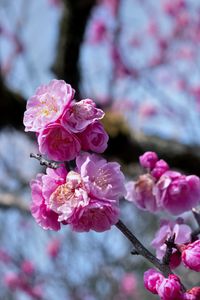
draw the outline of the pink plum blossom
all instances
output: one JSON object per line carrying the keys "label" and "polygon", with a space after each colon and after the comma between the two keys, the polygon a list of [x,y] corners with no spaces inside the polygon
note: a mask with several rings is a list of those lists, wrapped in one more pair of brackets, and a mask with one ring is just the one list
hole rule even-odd
{"label": "pink plum blossom", "polygon": [[59,80],[53,79],[50,83],[46,85],[42,85],[38,88],[33,96],[28,99],[27,104],[27,108],[24,115],[24,119],[25,131],[31,131],[38,132],[47,125],[58,120],[61,116],[63,112],[70,104],[73,99],[75,92],[69,84],[66,84],[64,80]]}
{"label": "pink plum blossom", "polygon": [[63,127],[58,123],[54,123],[47,125],[44,129],[40,131],[38,137],[39,151],[43,154],[48,156],[48,158],[58,161],[66,161],[73,160],[81,150],[81,146],[79,141],[77,137],[72,133],[69,132]]}
{"label": "pink plum blossom", "polygon": [[82,177],[85,184],[88,188],[93,196],[98,198],[115,199],[117,200],[125,194],[125,187],[124,183],[125,179],[124,176],[120,170],[120,165],[115,162],[108,162],[101,157],[95,154],[90,154],[86,152],[78,156],[76,160],[78,170]]}
{"label": "pink plum blossom", "polygon": [[156,184],[155,192],[157,200],[158,206],[162,207],[171,213],[175,215],[180,214],[189,210],[198,205],[200,201],[200,178],[194,175],[186,176],[174,171],[167,171],[161,176],[159,180]]}
{"label": "pink plum blossom", "polygon": [[[188,243],[191,239],[191,235],[192,231],[190,227],[184,223],[183,219],[180,218],[175,221],[166,220],[162,220],[160,229],[157,231],[154,239],[151,244],[156,250],[156,256],[158,259],[162,259],[166,251],[166,246],[165,241],[167,240],[175,234],[175,238],[174,243],[179,245],[180,244]],[[174,248],[173,251],[174,255],[177,252]]]}
{"label": "pink plum blossom", "polygon": [[153,169],[155,165],[158,160],[158,157],[156,153],[154,152],[148,151],[146,152],[142,155],[139,157],[140,165],[145,168],[149,169]]}
{"label": "pink plum blossom", "polygon": [[91,151],[98,153],[102,153],[106,150],[108,141],[109,138],[107,133],[105,131],[102,124],[100,122],[96,121],[96,122],[89,125],[87,127],[83,132],[79,134],[79,138],[81,143],[81,148],[86,151],[90,150]]}
{"label": "pink plum blossom", "polygon": [[94,122],[103,118],[104,116],[104,112],[100,109],[96,108],[96,105],[93,100],[89,99],[84,99],[78,102],[73,102],[71,106],[66,110],[61,119],[61,123],[65,129],[66,128],[69,132],[73,132],[76,133],[81,132],[86,129],[86,127]]}
{"label": "pink plum blossom", "polygon": [[124,194],[124,177],[120,170],[120,166],[116,163],[110,163],[98,156],[93,154],[84,153],[76,158],[77,165],[76,169],[67,173],[63,167],[56,170],[47,169],[47,174],[43,175],[39,174],[36,179],[31,183],[32,193],[32,213],[38,223],[45,229],[51,229],[58,230],[60,227],[60,223],[68,224],[76,231],[85,231],[94,230],[99,232],[107,230],[118,221],[119,215],[119,198]]}
{"label": "pink plum blossom", "polygon": [[146,289],[150,291],[150,292],[154,294],[158,294],[157,289],[158,284],[159,284],[165,279],[163,275],[154,269],[150,269],[144,273],[144,285]]}
{"label": "pink plum blossom", "polygon": [[182,260],[185,266],[192,270],[197,271],[195,272],[200,272],[200,240],[198,240],[190,244],[188,244],[182,252]]}
{"label": "pink plum blossom", "polygon": [[157,291],[158,294],[162,300],[178,300],[182,298],[182,289],[181,284],[179,279],[176,275],[172,275],[172,274],[167,277],[169,278],[164,278],[162,281],[158,282]]}
{"label": "pink plum blossom", "polygon": [[155,212],[160,208],[157,206],[156,199],[154,194],[154,190],[155,180],[150,174],[145,174],[140,176],[139,177],[138,181],[134,182],[135,181],[131,181],[126,184],[126,193],[125,198],[129,201],[133,202],[137,207],[143,210],[147,210],[151,212]]}

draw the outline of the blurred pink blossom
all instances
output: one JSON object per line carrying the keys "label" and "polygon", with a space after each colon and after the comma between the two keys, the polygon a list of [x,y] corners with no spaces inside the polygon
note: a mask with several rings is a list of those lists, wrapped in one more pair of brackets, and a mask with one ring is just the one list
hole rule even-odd
{"label": "blurred pink blossom", "polygon": [[124,274],[124,275],[121,280],[121,292],[127,296],[129,296],[130,294],[130,296],[135,294],[137,287],[137,281],[136,276],[132,273],[128,273]]}
{"label": "blurred pink blossom", "polygon": [[50,257],[55,258],[57,257],[60,251],[61,245],[61,241],[59,239],[55,238],[51,240],[50,240],[47,246],[47,252]]}
{"label": "blurred pink blossom", "polygon": [[105,21],[98,19],[100,20],[96,19],[91,26],[91,28],[89,34],[89,42],[94,43],[94,44],[102,42],[105,37],[106,40],[107,36],[107,30],[106,26]]}
{"label": "blurred pink blossom", "polygon": [[21,264],[21,268],[22,272],[27,273],[25,274],[30,275],[34,274],[35,270],[35,267],[33,263],[29,260],[24,260]]}

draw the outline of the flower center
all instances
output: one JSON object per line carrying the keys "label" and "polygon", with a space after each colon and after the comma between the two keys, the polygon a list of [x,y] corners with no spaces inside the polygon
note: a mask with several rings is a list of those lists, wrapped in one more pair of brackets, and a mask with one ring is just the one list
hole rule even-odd
{"label": "flower center", "polygon": [[58,213],[60,213],[60,207],[65,206],[66,208],[66,205],[70,207],[71,208],[78,206],[79,202],[81,202],[83,198],[84,197],[81,197],[82,193],[81,192],[83,189],[83,185],[80,174],[77,173],[73,171],[70,171],[67,176],[66,179],[66,183],[58,186],[56,190],[51,194],[49,201],[49,205],[51,209]]}

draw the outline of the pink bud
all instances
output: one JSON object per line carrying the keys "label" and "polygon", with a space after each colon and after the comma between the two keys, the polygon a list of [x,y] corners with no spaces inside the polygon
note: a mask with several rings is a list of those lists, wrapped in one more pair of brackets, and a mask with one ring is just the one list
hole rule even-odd
{"label": "pink bud", "polygon": [[183,299],[192,300],[199,300],[200,298],[200,287],[193,287],[193,288],[187,291],[186,296],[187,294],[186,298]]}
{"label": "pink bud", "polygon": [[150,169],[153,169],[155,165],[158,160],[158,157],[156,153],[155,152],[151,152],[150,151],[146,152],[141,156],[139,158],[140,163],[142,167]]}
{"label": "pink bud", "polygon": [[160,284],[157,288],[157,292],[161,299],[164,300],[176,300],[181,299],[181,286],[179,278],[175,275],[169,275],[169,277],[168,278],[164,278]]}
{"label": "pink bud", "polygon": [[163,160],[158,160],[160,161],[157,161],[152,171],[151,170],[151,174],[154,178],[159,179],[165,172],[169,170],[169,167],[167,163]]}
{"label": "pink bud", "polygon": [[197,272],[200,272],[200,240],[198,240],[186,246],[182,253],[182,260],[186,267],[187,267]]}
{"label": "pink bud", "polygon": [[158,284],[159,284],[165,279],[163,275],[155,270],[154,269],[150,269],[144,273],[144,284],[145,288],[154,294],[158,294],[157,289]]}

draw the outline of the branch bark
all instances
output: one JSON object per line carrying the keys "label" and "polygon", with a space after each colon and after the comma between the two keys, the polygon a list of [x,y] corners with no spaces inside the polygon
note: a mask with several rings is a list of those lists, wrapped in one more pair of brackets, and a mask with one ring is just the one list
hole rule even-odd
{"label": "branch bark", "polygon": [[0,208],[3,209],[16,209],[25,214],[30,214],[30,209],[28,204],[20,198],[13,195],[9,193],[2,193],[4,194],[0,194]]}
{"label": "branch bark", "polygon": [[17,129],[23,129],[23,115],[26,107],[26,103],[22,96],[12,91],[7,87],[6,86],[1,75],[0,76],[0,124],[0,128],[1,128],[5,126],[12,126],[16,128]]}
{"label": "branch bark", "polygon": [[116,226],[128,239],[132,244],[137,252],[139,254],[149,261],[151,263],[158,269],[162,272],[165,277],[169,277],[167,276],[173,273],[172,272],[168,264],[165,264],[160,261],[145,247],[126,226],[120,219],[116,224]]}
{"label": "branch bark", "polygon": [[63,78],[66,82],[70,83],[79,95],[79,82],[80,78],[79,69],[79,57],[80,49],[84,34],[86,25],[90,12],[92,8],[96,2],[96,0],[63,0],[64,4],[64,9],[63,16],[60,27],[60,35],[59,39],[57,57],[53,69],[59,78]]}

